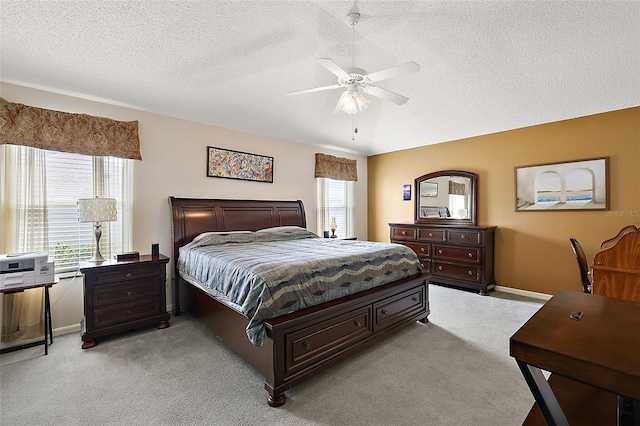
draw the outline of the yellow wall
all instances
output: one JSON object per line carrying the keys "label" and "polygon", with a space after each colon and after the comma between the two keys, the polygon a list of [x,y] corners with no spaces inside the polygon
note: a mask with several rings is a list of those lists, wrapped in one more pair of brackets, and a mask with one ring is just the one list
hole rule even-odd
{"label": "yellow wall", "polygon": [[[368,157],[368,234],[371,241],[389,241],[389,222],[413,222],[413,201],[402,201],[402,184],[411,183],[417,177],[430,172],[449,169],[470,171],[478,174],[478,225],[497,225],[495,252],[495,276],[498,285],[553,295],[559,289],[581,290],[576,260],[569,245],[569,237],[577,238],[581,243],[590,262],[602,240],[615,236],[618,230],[629,223],[640,227],[640,107],[628,109],[422,147]],[[609,156],[610,206],[608,211],[594,211],[514,212],[514,167],[601,157]]]}

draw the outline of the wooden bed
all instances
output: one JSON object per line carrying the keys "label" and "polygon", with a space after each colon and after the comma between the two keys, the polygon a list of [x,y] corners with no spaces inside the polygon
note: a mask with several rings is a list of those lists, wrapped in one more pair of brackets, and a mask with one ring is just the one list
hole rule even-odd
{"label": "wooden bed", "polygon": [[[259,347],[250,342],[245,331],[248,319],[202,290],[180,278],[178,271],[174,266],[174,313],[177,317],[183,308],[200,321],[227,345],[256,368],[264,376],[269,406],[277,407],[285,403],[285,391],[291,387],[368,347],[400,328],[416,321],[427,322],[429,307],[427,274],[417,275],[269,320],[265,323],[266,333],[263,345]],[[306,226],[305,210],[301,201],[267,201],[181,198],[170,197],[173,226],[173,264],[177,265],[179,249],[201,233],[211,231],[257,230],[277,226]]]}

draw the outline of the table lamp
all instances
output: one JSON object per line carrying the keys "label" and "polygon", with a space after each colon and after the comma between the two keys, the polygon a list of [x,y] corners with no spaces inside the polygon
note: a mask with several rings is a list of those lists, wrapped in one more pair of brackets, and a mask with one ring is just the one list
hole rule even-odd
{"label": "table lamp", "polygon": [[335,232],[337,228],[337,223],[336,225],[335,217],[332,217],[330,225],[330,228],[332,233],[331,238],[336,238]]}
{"label": "table lamp", "polygon": [[112,198],[86,198],[77,200],[78,222],[93,222],[94,226],[95,246],[93,256],[88,260],[91,262],[100,262],[104,260],[100,252],[99,243],[101,235],[101,222],[110,221],[114,221],[117,219],[116,204],[116,200]]}

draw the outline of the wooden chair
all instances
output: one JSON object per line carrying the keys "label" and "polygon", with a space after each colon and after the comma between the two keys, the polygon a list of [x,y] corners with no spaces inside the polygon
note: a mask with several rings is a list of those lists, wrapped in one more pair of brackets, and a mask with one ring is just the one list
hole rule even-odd
{"label": "wooden chair", "polygon": [[580,278],[584,293],[591,293],[591,283],[589,275],[589,268],[585,254],[579,242],[574,238],[570,238],[570,243],[573,251],[578,263],[580,274]]}

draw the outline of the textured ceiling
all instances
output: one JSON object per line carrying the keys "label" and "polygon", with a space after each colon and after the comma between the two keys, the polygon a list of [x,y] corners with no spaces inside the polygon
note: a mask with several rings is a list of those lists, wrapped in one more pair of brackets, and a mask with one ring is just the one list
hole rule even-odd
{"label": "textured ceiling", "polygon": [[[1,81],[108,102],[165,115],[282,139],[370,155],[490,133],[640,105],[640,1],[632,1],[244,1],[32,1],[0,0]],[[421,71],[381,82],[377,85],[411,98],[402,107],[370,96],[371,107],[356,115],[358,134],[352,141],[352,116],[334,111],[341,89],[287,97],[286,92],[337,83],[336,77],[315,61],[327,56],[345,68],[352,66],[352,31],[345,16],[354,9],[363,15],[355,30],[355,66],[371,72],[414,60],[421,65]]]}

